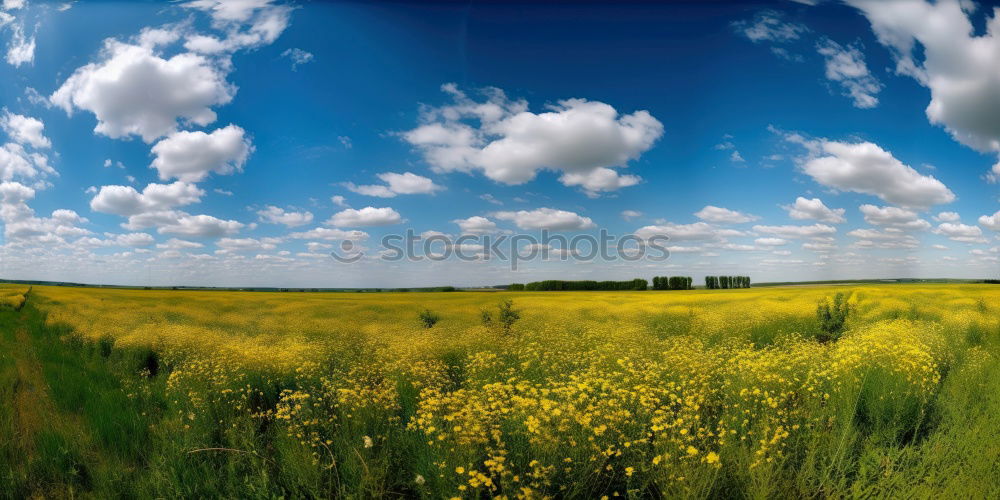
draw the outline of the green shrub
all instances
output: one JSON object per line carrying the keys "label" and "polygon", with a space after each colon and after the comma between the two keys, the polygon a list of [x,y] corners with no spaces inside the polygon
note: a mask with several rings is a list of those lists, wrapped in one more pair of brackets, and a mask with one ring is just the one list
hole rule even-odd
{"label": "green shrub", "polygon": [[825,299],[818,304],[816,313],[819,321],[820,332],[816,337],[821,342],[827,342],[839,339],[843,333],[847,319],[851,312],[851,309],[846,296],[842,293],[837,293],[831,302]]}
{"label": "green shrub", "polygon": [[419,314],[419,319],[424,327],[428,329],[432,328],[440,319],[439,315],[433,312],[428,309],[426,309]]}
{"label": "green shrub", "polygon": [[100,354],[103,358],[108,358],[112,353],[115,341],[114,337],[107,335],[102,335],[98,341],[98,345]]}
{"label": "green shrub", "polygon": [[513,307],[513,301],[509,299],[504,299],[498,304],[496,318],[490,311],[485,309],[481,311],[481,321],[484,326],[495,329],[501,334],[508,335],[512,333],[514,324],[520,319],[520,311]]}

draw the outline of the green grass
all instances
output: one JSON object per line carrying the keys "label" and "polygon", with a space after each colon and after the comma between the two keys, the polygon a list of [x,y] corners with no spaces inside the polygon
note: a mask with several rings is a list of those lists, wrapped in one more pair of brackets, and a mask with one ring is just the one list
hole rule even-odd
{"label": "green grass", "polygon": [[[103,498],[126,496],[274,496],[288,490],[269,477],[274,471],[261,466],[261,460],[247,455],[224,452],[189,452],[198,448],[182,432],[184,424],[171,414],[166,395],[166,371],[152,378],[138,373],[148,366],[148,351],[112,349],[110,353],[98,343],[82,342],[66,329],[45,327],[43,314],[30,304],[19,311],[0,311],[0,479],[0,498],[18,498],[37,495],[61,497],[82,495]],[[249,422],[234,415],[219,414],[226,423],[213,430],[219,434],[218,445],[256,448],[273,433],[265,433],[264,439],[246,438],[259,432],[246,428]]]}

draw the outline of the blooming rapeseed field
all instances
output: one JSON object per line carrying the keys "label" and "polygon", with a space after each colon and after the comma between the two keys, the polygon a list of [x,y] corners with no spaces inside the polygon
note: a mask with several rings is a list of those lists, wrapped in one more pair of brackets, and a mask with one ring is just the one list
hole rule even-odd
{"label": "blooming rapeseed field", "polygon": [[25,303],[25,295],[29,292],[29,287],[24,285],[0,285],[0,308],[19,309]]}
{"label": "blooming rapeseed field", "polygon": [[[126,365],[123,390],[142,405],[142,418],[160,444],[142,460],[157,473],[143,479],[145,491],[157,495],[326,496],[519,497],[928,496],[957,491],[986,496],[1000,492],[1000,480],[974,475],[996,471],[986,446],[1000,447],[996,395],[1000,338],[1000,288],[983,285],[887,285],[643,292],[272,293],[134,290],[33,287],[31,302],[47,314],[46,323],[139,362]],[[850,311],[844,334],[836,341],[819,341],[816,307],[837,293],[847,294]],[[511,298],[522,317],[508,334],[482,324],[479,311]],[[427,329],[417,315],[432,310],[441,320]],[[971,465],[963,453],[978,453],[989,464]]]}

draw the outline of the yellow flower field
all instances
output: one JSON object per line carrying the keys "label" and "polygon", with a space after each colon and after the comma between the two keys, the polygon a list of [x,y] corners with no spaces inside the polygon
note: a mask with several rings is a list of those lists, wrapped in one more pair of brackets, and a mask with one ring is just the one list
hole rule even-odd
{"label": "yellow flower field", "polygon": [[[946,471],[953,451],[978,445],[968,429],[996,400],[982,397],[990,374],[996,375],[1000,327],[1000,288],[987,285],[888,285],[644,292],[281,293],[91,289],[35,286],[30,301],[47,314],[46,323],[123,352],[149,352],[126,389],[134,400],[162,390],[165,411],[155,424],[173,443],[150,463],[167,468],[192,466],[176,457],[201,449],[238,450],[218,459],[243,474],[252,469],[273,479],[261,495],[277,492],[321,496],[534,497],[668,496],[707,497],[933,495],[961,485],[960,478],[927,471]],[[817,304],[843,292],[851,311],[841,338],[818,342]],[[511,298],[521,317],[509,334],[481,323],[480,314]],[[149,488],[160,494],[182,494],[165,478]],[[442,318],[430,329],[417,318],[426,308]],[[997,481],[978,481],[972,494],[996,492]]]}
{"label": "yellow flower field", "polygon": [[0,285],[0,308],[6,307],[12,309],[19,309],[23,304],[25,300],[25,295],[29,290],[29,286],[19,285]]}

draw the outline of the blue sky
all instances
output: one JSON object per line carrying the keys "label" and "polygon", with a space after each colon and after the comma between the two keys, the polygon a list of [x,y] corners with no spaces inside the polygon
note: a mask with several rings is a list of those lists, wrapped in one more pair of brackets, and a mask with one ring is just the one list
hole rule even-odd
{"label": "blue sky", "polygon": [[[659,5],[572,5],[292,3],[264,0],[197,0],[190,2],[40,2],[5,0],[0,15],[0,126],[0,222],[3,226],[0,275],[10,278],[152,285],[397,286],[494,284],[542,279],[626,279],[659,275],[747,274],[757,281],[883,277],[995,277],[999,268],[1000,26],[992,7],[971,2],[797,2]],[[539,233],[668,236],[671,255],[666,261],[568,258],[533,259],[512,270],[509,262],[485,258],[388,262],[379,258],[382,237],[411,230],[423,234],[498,236]],[[349,264],[330,258],[347,240],[359,259]]]}

